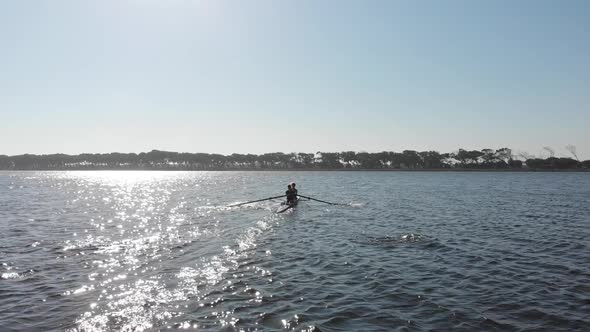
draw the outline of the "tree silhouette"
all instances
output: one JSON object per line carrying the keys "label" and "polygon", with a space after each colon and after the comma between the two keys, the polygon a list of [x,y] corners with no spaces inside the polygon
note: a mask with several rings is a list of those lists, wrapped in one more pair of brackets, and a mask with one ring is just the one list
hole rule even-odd
{"label": "tree silhouette", "polygon": [[[38,155],[27,154],[12,156],[0,155],[0,169],[9,170],[77,170],[110,169],[199,170],[281,169],[411,169],[519,169],[525,166],[530,169],[563,169],[590,168],[588,161],[578,162],[574,146],[568,146],[570,151],[577,159],[549,157],[545,159],[535,157],[525,152],[518,153],[525,160],[515,160],[510,148],[473,150],[460,149],[454,153],[440,153],[436,151],[423,151],[405,150],[401,152],[385,151],[374,153],[349,151],[341,152],[291,153],[274,152],[259,155],[251,154],[232,154],[227,156],[219,154],[175,152],[156,150],[138,153],[119,153],[66,155],[62,154]],[[545,148],[549,153],[554,150]]]}
{"label": "tree silhouette", "polygon": [[565,147],[566,149],[567,150],[574,156],[577,161],[579,161],[576,150],[576,146],[570,144]]}

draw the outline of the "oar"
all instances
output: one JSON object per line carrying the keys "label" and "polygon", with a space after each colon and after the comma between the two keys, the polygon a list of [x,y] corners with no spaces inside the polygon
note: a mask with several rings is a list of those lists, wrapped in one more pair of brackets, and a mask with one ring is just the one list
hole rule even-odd
{"label": "oar", "polygon": [[316,201],[332,205],[340,205],[345,206],[350,204],[334,203],[321,200],[306,196],[301,195],[297,195],[300,197],[307,198],[307,199]]}
{"label": "oar", "polygon": [[271,197],[257,200],[240,203],[227,206],[230,207],[234,207],[243,205],[253,203],[258,202],[275,199],[278,198],[284,197],[287,195],[281,195],[279,196]]}

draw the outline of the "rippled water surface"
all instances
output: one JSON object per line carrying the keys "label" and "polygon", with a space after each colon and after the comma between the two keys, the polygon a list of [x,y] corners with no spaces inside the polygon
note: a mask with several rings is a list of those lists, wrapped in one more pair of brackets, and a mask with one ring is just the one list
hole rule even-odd
{"label": "rippled water surface", "polygon": [[[174,329],[205,331],[393,331],[460,330],[471,331],[590,331],[590,173],[274,172],[103,172],[0,172],[0,331],[152,331]],[[282,194],[288,181],[297,181],[300,194],[349,205],[333,206],[307,200],[286,214],[274,214],[280,199],[227,209],[229,204]]]}

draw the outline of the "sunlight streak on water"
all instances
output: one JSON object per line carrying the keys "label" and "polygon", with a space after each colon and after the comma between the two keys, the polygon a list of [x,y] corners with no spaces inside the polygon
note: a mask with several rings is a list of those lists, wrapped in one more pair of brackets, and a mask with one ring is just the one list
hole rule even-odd
{"label": "sunlight streak on water", "polygon": [[[260,219],[235,239],[222,247],[219,255],[205,256],[195,262],[169,269],[166,261],[182,258],[183,251],[191,249],[191,244],[204,235],[210,240],[220,236],[218,214],[231,211],[224,206],[214,207],[209,200],[199,200],[205,204],[187,208],[187,197],[174,195],[178,189],[177,174],[142,172],[89,172],[74,176],[68,172],[60,175],[60,181],[72,179],[79,195],[68,203],[95,211],[87,222],[95,230],[88,235],[88,229],[74,234],[74,238],[66,240],[63,247],[64,259],[72,258],[88,252],[95,258],[82,264],[93,271],[88,277],[88,284],[64,292],[63,296],[74,296],[84,293],[95,294],[87,310],[76,319],[76,327],[71,331],[101,331],[116,328],[125,331],[144,330],[163,325],[168,320],[179,315],[176,303],[185,303],[193,299],[208,307],[214,307],[222,298],[210,299],[208,295],[223,280],[225,275],[238,267],[238,260],[247,257],[244,252],[256,248],[256,239],[271,225]],[[212,312],[221,326],[236,324],[238,320],[228,312]],[[195,176],[193,186],[196,190],[214,176]],[[262,299],[261,292],[253,292],[253,299],[259,303]],[[219,247],[219,243],[213,243],[214,247]],[[194,223],[195,217],[200,222]]]}

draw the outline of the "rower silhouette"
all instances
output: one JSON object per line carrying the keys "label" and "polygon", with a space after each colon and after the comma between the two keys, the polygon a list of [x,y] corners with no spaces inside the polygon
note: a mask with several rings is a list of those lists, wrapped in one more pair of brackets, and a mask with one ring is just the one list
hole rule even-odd
{"label": "rower silhouette", "polygon": [[288,186],[288,190],[285,192],[286,196],[287,204],[294,204],[297,198],[297,191],[292,184],[289,184]]}

